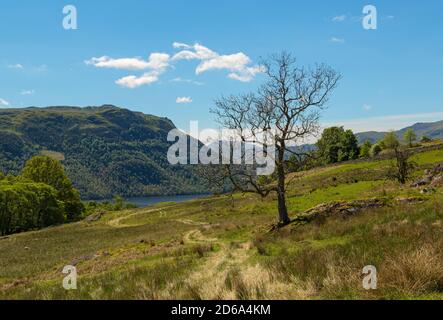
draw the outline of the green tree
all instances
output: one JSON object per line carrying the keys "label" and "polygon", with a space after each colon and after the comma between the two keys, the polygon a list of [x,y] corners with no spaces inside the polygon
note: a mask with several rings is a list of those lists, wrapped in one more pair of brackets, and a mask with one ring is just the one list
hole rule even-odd
{"label": "green tree", "polygon": [[381,143],[385,149],[390,149],[394,150],[400,146],[400,143],[395,134],[395,132],[391,131],[384,136],[384,137]]}
{"label": "green tree", "polygon": [[421,140],[422,143],[427,143],[432,141],[432,139],[426,136],[423,136]]}
{"label": "green tree", "polygon": [[3,235],[26,231],[34,229],[38,229],[52,225],[63,223],[65,218],[63,203],[56,198],[57,194],[56,190],[51,186],[41,183],[36,183],[28,180],[20,179],[5,179],[0,182],[0,235]]}
{"label": "green tree", "polygon": [[403,137],[404,139],[407,143],[409,147],[412,147],[414,143],[417,139],[417,135],[416,134],[412,128],[409,128],[405,133]]}
{"label": "green tree", "polygon": [[372,145],[370,141],[366,140],[360,148],[360,157],[362,158],[366,158],[370,157],[371,153],[371,151]]}
{"label": "green tree", "polygon": [[113,209],[116,211],[122,210],[124,206],[124,201],[123,197],[117,195],[113,197],[114,205],[113,204]]}
{"label": "green tree", "polygon": [[379,155],[382,150],[381,144],[377,143],[375,144],[371,147],[370,153],[371,157],[375,157],[375,156]]}
{"label": "green tree", "polygon": [[26,162],[22,172],[22,177],[39,183],[44,183],[54,188],[57,192],[57,199],[64,203],[66,217],[68,221],[74,221],[80,217],[84,209],[84,207],[80,199],[79,192],[73,187],[72,183],[65,173],[64,169],[60,162],[52,158],[45,156],[35,156]]}
{"label": "green tree", "polygon": [[354,134],[351,130],[346,130],[342,127],[331,127],[324,130],[321,137],[317,143],[318,152],[324,163],[334,163],[342,161],[350,160],[358,158],[359,154],[359,150],[358,143],[357,139]]}
{"label": "green tree", "polygon": [[412,171],[415,168],[416,164],[410,161],[409,158],[410,156],[408,152],[405,148],[398,147],[394,149],[395,161],[391,166],[391,169],[388,175],[394,178],[402,184],[405,184],[409,178]]}

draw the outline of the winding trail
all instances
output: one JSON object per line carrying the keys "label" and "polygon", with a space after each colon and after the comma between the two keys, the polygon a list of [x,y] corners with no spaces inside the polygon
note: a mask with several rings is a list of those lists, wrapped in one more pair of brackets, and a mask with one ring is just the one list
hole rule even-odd
{"label": "winding trail", "polygon": [[202,299],[236,299],[236,293],[234,289],[226,287],[226,280],[228,273],[234,270],[240,270],[247,266],[246,260],[250,257],[251,244],[249,242],[243,243],[238,243],[234,246],[227,243],[216,238],[210,238],[205,236],[202,232],[202,228],[211,228],[211,224],[185,219],[175,220],[185,224],[201,227],[186,232],[183,237],[185,244],[216,244],[218,247],[217,251],[207,256],[202,264],[188,276],[185,282],[187,288],[194,292]]}
{"label": "winding trail", "polygon": [[[183,241],[185,245],[213,245],[214,250],[204,255],[199,261],[199,265],[191,271],[179,286],[177,282],[170,283],[165,289],[158,293],[160,297],[169,297],[212,300],[217,299],[227,300],[242,299],[260,299],[270,297],[287,297],[294,293],[293,288],[289,284],[277,281],[270,273],[258,263],[252,264],[250,258],[255,253],[251,241],[235,242],[206,236],[205,233],[213,227],[211,224],[186,218],[169,220],[194,227],[183,234]],[[132,213],[112,219],[106,223],[113,227],[122,228],[134,226],[123,221],[138,215],[161,212],[174,207],[174,206],[166,208],[158,208]],[[304,294],[297,294],[297,298],[303,298]]]}
{"label": "winding trail", "polygon": [[[109,226],[121,228],[136,226],[138,225],[136,224],[134,225],[121,223],[124,220],[126,220],[138,215],[142,215],[146,214],[159,212],[161,213],[167,208],[155,208],[157,209],[152,209],[144,211],[135,212],[127,215],[120,216],[111,220],[107,221],[107,223]],[[172,207],[168,207],[167,209],[173,208],[173,205]]]}

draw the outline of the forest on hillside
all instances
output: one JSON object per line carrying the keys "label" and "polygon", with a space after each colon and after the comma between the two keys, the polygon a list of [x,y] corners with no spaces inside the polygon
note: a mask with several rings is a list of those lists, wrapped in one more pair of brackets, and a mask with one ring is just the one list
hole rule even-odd
{"label": "forest on hillside", "polygon": [[127,110],[113,106],[83,108],[67,107],[32,108],[0,110],[0,172],[18,174],[27,160],[36,155],[48,155],[61,161],[65,168],[67,174],[84,199],[112,198],[115,194],[127,197],[134,196],[188,194],[205,192],[192,166],[170,166],[166,157],[170,144],[166,139],[168,131],[176,127],[170,120]]}

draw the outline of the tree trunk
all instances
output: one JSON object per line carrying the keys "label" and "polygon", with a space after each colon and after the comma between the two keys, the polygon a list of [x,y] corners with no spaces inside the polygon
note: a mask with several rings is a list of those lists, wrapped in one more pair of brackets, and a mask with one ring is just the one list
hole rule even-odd
{"label": "tree trunk", "polygon": [[278,180],[278,203],[279,219],[279,223],[283,225],[287,225],[290,221],[286,205],[285,188],[285,176],[284,167],[282,163],[281,163],[277,166]]}

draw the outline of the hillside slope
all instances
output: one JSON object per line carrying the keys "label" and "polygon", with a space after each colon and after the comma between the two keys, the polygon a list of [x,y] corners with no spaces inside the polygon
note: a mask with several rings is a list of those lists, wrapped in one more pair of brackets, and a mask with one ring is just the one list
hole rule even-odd
{"label": "hillside slope", "polygon": [[[418,139],[421,139],[424,135],[432,139],[443,139],[443,121],[436,121],[438,122],[424,123],[417,123],[411,126],[395,131],[396,134],[399,139],[403,139],[403,136],[406,131],[412,128],[416,134]],[[366,141],[370,141],[372,144],[382,139],[387,132],[367,131],[369,132],[362,132],[356,134],[359,143],[363,143]]]}
{"label": "hillside slope", "polygon": [[124,196],[139,196],[157,194],[170,194],[203,192],[191,167],[170,166],[166,158],[170,143],[166,141],[168,132],[176,126],[168,119],[157,117],[112,106],[82,108],[74,107],[61,107],[10,109],[0,110],[0,171],[18,173],[25,161],[33,155],[41,153],[53,156],[62,160],[68,174],[74,184],[80,191],[83,198],[95,198],[110,197],[117,194]]}
{"label": "hillside slope", "polygon": [[[443,171],[438,171],[441,180],[432,186],[434,192],[420,193],[430,186],[414,187],[385,179],[390,159],[354,163],[343,163],[294,174],[294,180],[288,189],[288,207],[293,223],[278,231],[269,232],[271,224],[275,222],[277,213],[275,197],[264,199],[251,195],[235,194],[232,200],[229,196],[210,197],[182,203],[165,203],[146,208],[106,213],[99,221],[91,222],[86,221],[38,231],[14,235],[0,240],[0,299],[443,299]],[[421,177],[425,169],[438,168],[443,169],[443,149],[415,153],[412,160],[418,165],[413,178]],[[76,290],[67,291],[62,288],[63,265],[76,265],[79,277]],[[375,265],[378,272],[378,290],[365,290],[362,286],[362,268],[367,265]]]}

